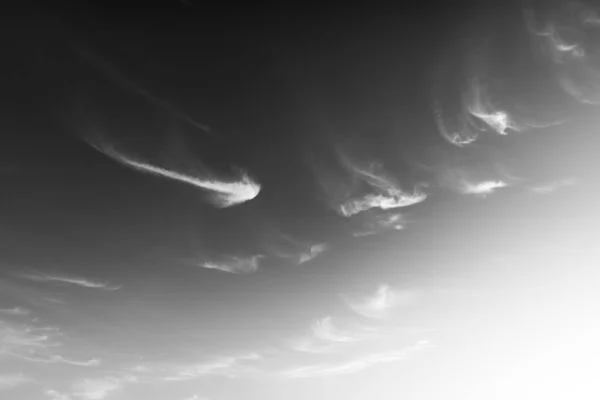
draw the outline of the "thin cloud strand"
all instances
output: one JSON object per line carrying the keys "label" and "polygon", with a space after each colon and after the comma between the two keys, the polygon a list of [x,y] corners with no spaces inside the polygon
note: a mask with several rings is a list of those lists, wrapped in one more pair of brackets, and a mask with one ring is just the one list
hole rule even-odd
{"label": "thin cloud strand", "polygon": [[379,364],[389,363],[406,360],[410,353],[426,348],[430,343],[426,340],[422,340],[414,345],[398,351],[378,353],[359,358],[345,363],[333,364],[326,364],[311,366],[300,367],[291,369],[284,372],[283,375],[290,378],[305,378],[329,376],[335,375],[352,374]]}
{"label": "thin cloud strand", "polygon": [[213,194],[213,203],[218,207],[224,208],[240,204],[253,199],[258,195],[261,189],[261,185],[249,177],[245,171],[241,171],[234,182],[227,182],[199,176],[195,176],[189,175],[159,167],[140,161],[135,160],[118,152],[112,147],[104,145],[100,146],[91,144],[92,146],[102,153],[123,164],[140,171],[183,182],[202,189],[207,190]]}
{"label": "thin cloud strand", "polygon": [[114,291],[120,289],[122,285],[111,285],[105,282],[97,281],[79,277],[71,277],[63,275],[58,275],[46,274],[39,272],[31,273],[19,274],[18,276],[22,278],[38,282],[56,282],[75,285],[83,287],[108,291]]}
{"label": "thin cloud strand", "polygon": [[254,255],[254,256],[243,258],[245,257],[230,256],[226,257],[222,260],[218,261],[206,261],[200,264],[201,267],[209,269],[213,269],[236,274],[246,273],[245,274],[257,272],[259,265],[259,260],[264,256],[260,255]]}

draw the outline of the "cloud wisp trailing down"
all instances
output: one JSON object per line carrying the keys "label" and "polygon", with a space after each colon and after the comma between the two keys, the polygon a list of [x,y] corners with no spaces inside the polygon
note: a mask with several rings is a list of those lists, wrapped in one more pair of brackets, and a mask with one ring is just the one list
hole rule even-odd
{"label": "cloud wisp trailing down", "polygon": [[237,205],[253,199],[258,195],[261,189],[261,185],[250,177],[244,170],[238,170],[237,176],[231,181],[215,179],[209,172],[183,173],[153,165],[143,161],[137,160],[118,151],[113,147],[105,143],[101,144],[89,143],[97,150],[120,163],[140,171],[182,182],[207,191],[212,195],[211,200],[214,205],[221,208]]}
{"label": "cloud wisp trailing down", "polygon": [[108,291],[114,291],[120,289],[122,285],[115,285],[102,281],[79,277],[56,274],[49,274],[38,271],[34,271],[15,274],[20,278],[36,282],[46,282],[71,285],[87,288]]}
{"label": "cloud wisp trailing down", "polygon": [[351,299],[344,296],[344,300],[351,309],[357,313],[365,317],[375,319],[382,319],[388,317],[393,309],[397,307],[406,306],[414,302],[418,296],[418,291],[414,290],[394,290],[388,285],[380,285],[374,294],[357,299]]}
{"label": "cloud wisp trailing down", "polygon": [[159,98],[141,85],[126,77],[117,67],[87,48],[79,47],[77,50],[82,57],[96,68],[100,72],[118,85],[139,95],[148,100],[156,106],[165,110],[175,117],[190,124],[191,125],[208,133],[212,133],[211,129],[207,125],[199,123],[195,120],[187,113],[181,109],[175,107],[162,99]]}
{"label": "cloud wisp trailing down", "polygon": [[406,360],[411,353],[424,349],[431,344],[426,340],[422,340],[413,345],[399,350],[385,352],[381,352],[364,356],[345,362],[334,364],[321,364],[291,368],[283,372],[283,376],[290,378],[306,378],[321,377],[350,374],[358,372],[377,365],[396,362]]}
{"label": "cloud wisp trailing down", "polygon": [[341,163],[350,173],[355,181],[360,184],[366,185],[369,189],[368,193],[360,196],[351,196],[335,206],[338,213],[345,217],[350,217],[371,209],[376,209],[387,210],[411,206],[422,202],[427,198],[427,194],[416,188],[411,192],[403,190],[396,180],[383,170],[382,164],[376,163],[371,163],[366,166],[362,166],[352,160],[338,148],[338,157]]}

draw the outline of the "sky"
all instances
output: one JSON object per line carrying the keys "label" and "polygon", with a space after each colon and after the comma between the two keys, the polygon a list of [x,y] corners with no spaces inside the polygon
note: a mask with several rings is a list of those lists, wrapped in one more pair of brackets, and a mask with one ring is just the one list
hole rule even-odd
{"label": "sky", "polygon": [[600,236],[600,6],[587,0],[511,1],[407,2],[388,8],[318,8],[269,5],[236,8],[189,1],[160,1],[144,8],[129,2],[82,2],[76,6],[29,5],[3,13],[0,109],[0,180],[0,398],[8,400],[105,400],[498,399],[598,399],[600,390],[595,371],[600,368],[600,251],[595,239]]}

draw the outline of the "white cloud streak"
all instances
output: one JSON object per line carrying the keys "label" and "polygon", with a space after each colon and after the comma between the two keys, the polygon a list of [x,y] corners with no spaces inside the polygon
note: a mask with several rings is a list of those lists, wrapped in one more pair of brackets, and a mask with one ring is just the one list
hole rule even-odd
{"label": "white cloud streak", "polygon": [[216,206],[222,208],[228,207],[240,204],[253,199],[258,195],[261,189],[261,185],[250,177],[245,171],[239,169],[238,174],[232,181],[217,180],[206,173],[187,174],[152,165],[148,163],[134,159],[119,152],[111,146],[104,144],[100,145],[89,143],[97,150],[118,162],[137,170],[159,176],[178,181],[209,191],[212,195],[212,203]]}
{"label": "white cloud streak", "polygon": [[504,179],[489,179],[483,178],[486,174],[477,173],[464,168],[449,168],[442,171],[439,176],[440,185],[462,194],[477,196],[482,198],[494,193],[498,189],[508,187],[509,183]]}
{"label": "white cloud streak", "polygon": [[576,185],[578,180],[574,178],[568,178],[566,179],[558,180],[539,185],[531,188],[531,191],[536,194],[544,195],[545,194],[549,194],[564,187]]}
{"label": "white cloud streak", "polygon": [[478,182],[470,182],[465,180],[461,182],[460,191],[464,194],[468,194],[484,196],[493,193],[496,189],[501,188],[507,187],[509,185],[505,182],[500,180],[489,180]]}
{"label": "white cloud streak", "polygon": [[209,269],[214,269],[229,273],[240,274],[247,274],[256,272],[259,267],[259,260],[264,257],[261,254],[248,257],[226,256],[219,260],[215,261],[207,261],[197,264],[198,266]]}
{"label": "white cloud streak", "polygon": [[305,378],[331,376],[338,375],[351,374],[380,364],[396,362],[407,359],[408,355],[413,352],[423,349],[429,345],[428,340],[422,340],[412,346],[396,351],[385,352],[377,353],[355,359],[347,362],[335,364],[323,364],[293,368],[283,372],[283,376],[291,378]]}
{"label": "white cloud streak", "polygon": [[205,376],[216,375],[221,375],[230,377],[234,377],[239,373],[249,368],[245,363],[259,360],[263,357],[257,353],[250,353],[234,356],[224,356],[210,361],[186,365],[167,368],[169,372],[167,376],[162,379],[165,381],[185,381],[197,379]]}
{"label": "white cloud streak", "polygon": [[36,272],[26,273],[20,273],[15,275],[21,278],[37,282],[54,282],[64,284],[68,284],[88,288],[109,291],[114,291],[120,289],[122,285],[112,285],[106,282],[100,281],[79,277],[75,277],[57,274],[48,274],[37,271]]}

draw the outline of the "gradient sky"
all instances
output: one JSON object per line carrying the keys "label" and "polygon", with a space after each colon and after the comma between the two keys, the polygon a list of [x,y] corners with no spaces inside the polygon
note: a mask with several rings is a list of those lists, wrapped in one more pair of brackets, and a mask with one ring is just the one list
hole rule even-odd
{"label": "gradient sky", "polygon": [[71,400],[538,399],[599,399],[600,317],[600,205],[600,9],[591,1],[508,1],[412,2],[386,9],[209,6],[192,0],[154,2],[142,10],[126,2],[84,2],[75,8],[32,8],[3,12],[0,173],[0,399]]}

